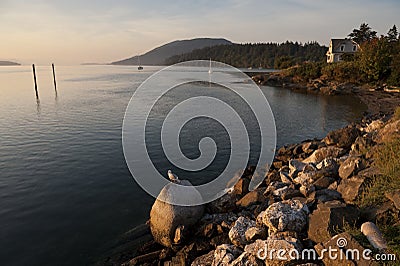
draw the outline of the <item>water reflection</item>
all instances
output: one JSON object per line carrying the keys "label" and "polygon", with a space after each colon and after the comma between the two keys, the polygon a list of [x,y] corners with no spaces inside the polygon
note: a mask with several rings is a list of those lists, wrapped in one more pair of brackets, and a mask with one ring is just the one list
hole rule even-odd
{"label": "water reflection", "polygon": [[41,112],[41,110],[40,99],[38,98],[37,97],[36,102],[37,115],[40,116]]}

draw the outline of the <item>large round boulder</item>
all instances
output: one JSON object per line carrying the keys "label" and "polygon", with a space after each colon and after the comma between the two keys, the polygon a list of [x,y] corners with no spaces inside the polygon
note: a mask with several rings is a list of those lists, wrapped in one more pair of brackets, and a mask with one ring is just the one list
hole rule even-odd
{"label": "large round boulder", "polygon": [[[180,206],[171,204],[168,202],[176,202],[177,197],[188,199],[189,204],[191,200],[194,202],[198,202],[201,197],[200,193],[194,188],[188,180],[181,180],[179,184],[173,183],[167,184],[161,191],[152,207],[150,214],[150,226],[151,232],[155,241],[167,247],[170,247],[174,244],[179,244],[182,240],[185,231],[201,219],[204,211],[204,205],[190,206]],[[183,202],[180,199],[179,202]]]}

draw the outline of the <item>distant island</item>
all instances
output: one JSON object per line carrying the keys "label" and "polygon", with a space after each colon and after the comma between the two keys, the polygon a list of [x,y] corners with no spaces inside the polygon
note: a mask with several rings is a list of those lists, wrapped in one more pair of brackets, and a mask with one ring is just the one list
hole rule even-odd
{"label": "distant island", "polygon": [[7,61],[0,61],[0,66],[20,66],[21,64],[15,62]]}
{"label": "distant island", "polygon": [[191,52],[194,50],[209,47],[220,45],[230,45],[233,43],[231,41],[221,38],[194,38],[196,39],[183,40],[179,40],[168,43],[151,50],[148,52],[142,55],[136,55],[132,57],[118,61],[112,62],[111,65],[138,65],[140,56],[140,64],[145,65],[165,65],[167,59],[173,56]]}

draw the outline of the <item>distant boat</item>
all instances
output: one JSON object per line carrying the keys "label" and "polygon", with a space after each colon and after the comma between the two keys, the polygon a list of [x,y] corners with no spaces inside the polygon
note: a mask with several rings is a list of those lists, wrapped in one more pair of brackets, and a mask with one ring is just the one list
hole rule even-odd
{"label": "distant boat", "polygon": [[140,63],[140,57],[138,54],[138,70],[143,70],[143,68]]}
{"label": "distant boat", "polygon": [[250,67],[248,67],[248,70],[252,70],[253,69],[250,65]]}
{"label": "distant boat", "polygon": [[211,62],[211,58],[210,57],[209,64],[209,68],[208,73],[211,74],[212,72]]}

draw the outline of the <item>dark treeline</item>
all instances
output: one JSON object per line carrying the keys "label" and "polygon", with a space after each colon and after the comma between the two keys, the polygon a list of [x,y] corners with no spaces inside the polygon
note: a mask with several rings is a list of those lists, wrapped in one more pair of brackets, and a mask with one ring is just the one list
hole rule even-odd
{"label": "dark treeline", "polygon": [[253,44],[249,43],[243,44],[219,45],[195,50],[189,53],[174,56],[167,59],[165,63],[169,65],[190,60],[206,60],[211,59],[215,61],[219,61],[236,67],[251,67],[274,68],[279,69],[288,67],[302,62],[309,61],[316,62],[325,60],[325,55],[327,50],[327,46],[322,46],[316,42],[308,42],[304,44],[296,42],[287,41],[284,43],[257,43]]}

